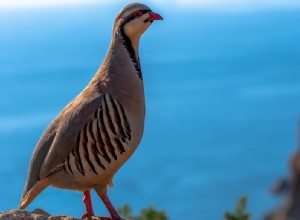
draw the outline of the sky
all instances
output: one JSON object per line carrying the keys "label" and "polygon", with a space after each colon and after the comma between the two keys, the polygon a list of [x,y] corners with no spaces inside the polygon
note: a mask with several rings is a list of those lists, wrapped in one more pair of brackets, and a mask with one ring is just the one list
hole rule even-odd
{"label": "sky", "polygon": [[[180,8],[184,7],[186,8],[201,9],[253,9],[276,8],[289,8],[300,7],[300,0],[166,0],[162,1],[154,0],[146,0],[148,1],[139,0],[143,3],[154,5],[160,5],[166,7],[176,7]],[[44,1],[38,0],[0,0],[0,9],[13,8],[36,7],[47,7],[52,6],[56,7],[68,5],[77,5],[100,4],[113,4],[120,3],[120,1],[114,0],[42,0]],[[126,1],[125,5],[129,2],[134,2],[132,1]]]}

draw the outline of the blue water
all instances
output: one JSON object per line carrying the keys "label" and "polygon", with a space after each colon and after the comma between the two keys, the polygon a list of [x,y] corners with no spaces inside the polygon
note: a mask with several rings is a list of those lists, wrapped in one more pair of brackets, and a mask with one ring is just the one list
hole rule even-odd
{"label": "blue water", "polygon": [[[285,10],[236,13],[216,13],[212,12],[156,9],[166,18],[163,22],[156,22],[143,36],[140,47],[140,55],[144,77],[147,105],[146,127],[143,141],[134,155],[114,178],[115,187],[108,192],[112,201],[117,207],[130,202],[136,214],[140,208],[150,206],[166,210],[172,220],[220,220],[225,210],[231,210],[240,196],[245,195],[249,196],[249,208],[254,220],[259,219],[267,212],[278,205],[280,201],[270,195],[269,188],[277,178],[288,174],[287,159],[295,149],[297,122],[300,112],[300,10]],[[25,182],[31,154],[42,132],[63,107],[83,89],[100,65],[109,44],[113,19],[120,7],[100,6],[90,6],[0,11],[0,127],[0,211],[17,208]],[[82,195],[77,192],[48,188],[29,206],[29,210],[39,207],[53,214],[67,214],[79,217],[83,213]],[[97,215],[108,214],[97,196],[92,194]]]}

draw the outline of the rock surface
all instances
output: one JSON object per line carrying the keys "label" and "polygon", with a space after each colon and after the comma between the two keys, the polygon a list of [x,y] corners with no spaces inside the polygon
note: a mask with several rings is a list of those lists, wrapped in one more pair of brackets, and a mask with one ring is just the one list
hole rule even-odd
{"label": "rock surface", "polygon": [[80,219],[68,216],[62,215],[57,215],[53,216],[41,209],[35,209],[35,210],[31,212],[24,210],[11,210],[3,212],[0,212],[0,220],[80,220]]}
{"label": "rock surface", "polygon": [[286,179],[281,180],[274,188],[273,192],[284,195],[284,200],[280,206],[264,219],[267,220],[300,220],[300,121],[299,123],[298,144],[296,152],[291,156],[289,166],[291,175]]}

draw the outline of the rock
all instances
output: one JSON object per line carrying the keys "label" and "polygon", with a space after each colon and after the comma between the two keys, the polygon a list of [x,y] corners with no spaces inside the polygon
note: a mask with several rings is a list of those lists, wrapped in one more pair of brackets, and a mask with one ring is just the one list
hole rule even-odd
{"label": "rock", "polygon": [[300,220],[300,124],[299,122],[298,146],[296,151],[291,157],[289,166],[291,175],[285,180],[277,185],[280,187],[274,187],[274,192],[277,193],[277,192],[284,193],[284,200],[280,206],[266,217],[265,220]]}
{"label": "rock", "polygon": [[[0,220],[80,220],[80,219],[69,216],[61,215],[51,215],[45,211],[41,209],[35,209],[35,210],[31,212],[23,210],[11,210],[3,212],[0,212]],[[97,218],[92,218],[95,219],[99,219]]]}

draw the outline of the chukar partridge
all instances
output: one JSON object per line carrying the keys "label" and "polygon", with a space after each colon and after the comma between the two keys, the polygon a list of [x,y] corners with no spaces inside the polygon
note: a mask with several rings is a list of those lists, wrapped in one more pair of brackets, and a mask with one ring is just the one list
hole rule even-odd
{"label": "chukar partridge", "polygon": [[95,190],[107,208],[113,220],[121,219],[107,197],[107,187],[112,184],[113,176],[123,164],[127,161],[137,148],[143,135],[145,112],[144,87],[138,52],[140,37],[153,21],[163,19],[160,15],[153,12],[145,4],[133,3],[124,7],[117,16],[114,23],[111,44],[102,65],[85,89],[72,101],[68,104],[52,122],[45,131],[37,144],[32,156],[27,180],[19,207],[21,209],[26,208],[39,193],[49,186],[80,191],[84,192],[84,202],[86,206],[86,212],[81,218],[89,217],[94,215],[90,197],[90,189]]}

